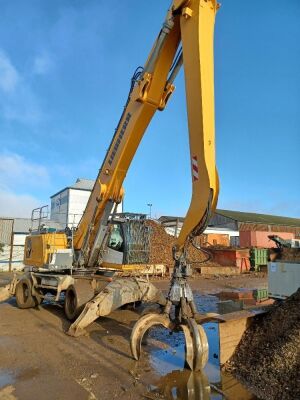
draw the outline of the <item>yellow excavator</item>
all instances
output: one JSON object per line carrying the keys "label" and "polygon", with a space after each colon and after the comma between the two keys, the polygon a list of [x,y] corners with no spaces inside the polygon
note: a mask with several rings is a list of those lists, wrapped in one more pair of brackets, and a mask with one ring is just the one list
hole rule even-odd
{"label": "yellow excavator", "polygon": [[[15,296],[20,309],[39,305],[50,292],[58,302],[63,297],[66,316],[71,320],[75,320],[68,331],[70,335],[79,336],[88,325],[100,316],[107,315],[124,304],[139,301],[158,302],[161,306],[161,314],[145,314],[134,326],[131,338],[131,347],[134,358],[139,359],[142,338],[145,332],[154,325],[161,325],[172,330],[183,330],[186,342],[186,362],[192,370],[199,370],[206,364],[208,353],[208,346],[204,330],[199,324],[218,317],[211,315],[198,314],[187,279],[192,271],[185,257],[187,245],[204,231],[217,202],[219,187],[215,159],[214,75],[213,52],[215,14],[219,6],[215,0],[174,0],[169,10],[144,66],[137,69],[132,77],[128,99],[101,167],[81,221],[75,231],[55,232],[40,229],[26,237],[24,260],[25,274],[13,280],[9,289],[10,294]],[[192,198],[179,236],[173,249],[174,270],[167,298],[145,278],[139,275],[139,270],[147,264],[147,227],[143,219],[116,215],[116,205],[122,201],[124,194],[123,183],[132,160],[149,123],[157,110],[163,111],[175,88],[174,81],[182,65],[184,68],[188,121],[192,183]]]}

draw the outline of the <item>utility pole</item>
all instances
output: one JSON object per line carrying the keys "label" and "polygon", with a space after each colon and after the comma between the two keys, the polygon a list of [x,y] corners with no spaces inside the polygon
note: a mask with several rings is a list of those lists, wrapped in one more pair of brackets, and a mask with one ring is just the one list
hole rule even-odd
{"label": "utility pole", "polygon": [[149,208],[149,217],[151,220],[151,215],[152,203],[148,203],[147,205]]}

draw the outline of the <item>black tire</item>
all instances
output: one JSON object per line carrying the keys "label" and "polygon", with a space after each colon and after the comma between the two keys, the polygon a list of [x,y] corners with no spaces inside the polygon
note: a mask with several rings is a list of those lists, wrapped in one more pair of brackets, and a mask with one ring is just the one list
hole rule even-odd
{"label": "black tire", "polygon": [[94,297],[94,291],[90,285],[88,281],[79,281],[79,282],[69,286],[65,294],[64,311],[67,318],[71,321],[75,321],[76,319],[82,311],[86,303]]}
{"label": "black tire", "polygon": [[39,304],[38,303],[37,299],[32,295],[32,283],[30,279],[24,277],[20,279],[21,280],[17,283],[16,288],[15,295],[17,304],[20,309],[23,309],[32,308]]}

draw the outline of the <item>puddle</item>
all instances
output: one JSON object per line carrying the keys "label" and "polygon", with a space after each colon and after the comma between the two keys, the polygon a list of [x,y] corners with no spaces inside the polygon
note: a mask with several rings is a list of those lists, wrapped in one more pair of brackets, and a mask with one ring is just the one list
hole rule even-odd
{"label": "puddle", "polygon": [[[222,392],[226,393],[226,399],[233,400],[241,399],[246,400],[255,399],[238,381],[229,374],[221,371],[219,364],[219,339],[218,324],[210,322],[202,325],[206,333],[209,344],[209,359],[205,369],[201,372],[195,373],[185,368],[185,345],[183,332],[172,333],[163,328],[157,328],[150,331],[147,340],[147,344],[145,350],[149,355],[150,364],[154,371],[157,378],[153,378],[149,388],[150,393],[158,397],[175,400],[184,399],[192,400],[201,399],[207,399],[220,400],[224,398]],[[203,296],[198,294],[194,294],[195,301],[200,312],[218,312],[218,307],[219,299],[215,296]]]}
{"label": "puddle", "polygon": [[9,371],[0,369],[0,388],[2,388],[6,386],[11,385],[13,382],[14,384],[15,379],[14,375],[10,372]]}

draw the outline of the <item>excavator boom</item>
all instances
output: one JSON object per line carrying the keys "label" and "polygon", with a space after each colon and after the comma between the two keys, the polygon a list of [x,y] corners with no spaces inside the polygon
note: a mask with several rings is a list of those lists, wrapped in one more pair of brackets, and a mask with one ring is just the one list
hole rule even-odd
{"label": "excavator boom", "polygon": [[210,215],[216,205],[218,194],[218,177],[215,164],[214,88],[213,65],[213,39],[215,15],[218,7],[215,0],[195,0],[191,1],[174,1],[169,9],[161,30],[143,68],[138,69],[132,79],[130,92],[125,107],[102,165],[86,208],[74,237],[74,249],[78,252],[77,261],[90,267],[99,265],[99,254],[105,238],[108,219],[114,204],[121,201],[124,193],[122,185],[133,158],[147,127],[156,111],[164,109],[169,98],[175,88],[173,82],[182,64],[184,68],[188,119],[191,169],[192,175],[192,199],[175,249],[180,255],[186,243],[205,229]]}

